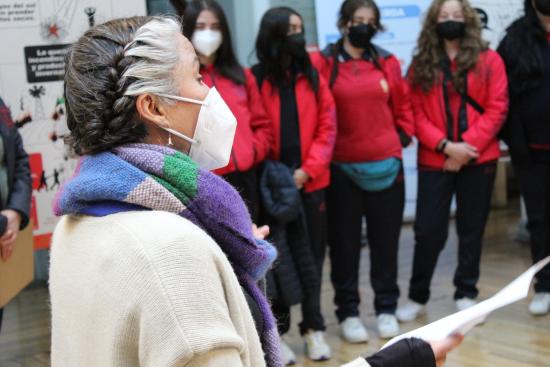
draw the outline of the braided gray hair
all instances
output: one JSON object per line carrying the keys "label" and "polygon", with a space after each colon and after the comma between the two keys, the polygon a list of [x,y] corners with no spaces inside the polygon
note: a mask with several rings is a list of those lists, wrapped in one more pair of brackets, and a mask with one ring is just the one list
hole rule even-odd
{"label": "braided gray hair", "polygon": [[67,122],[71,133],[67,140],[73,152],[79,155],[93,154],[111,149],[122,144],[142,141],[147,134],[144,123],[136,117],[135,97],[146,92],[154,94],[178,94],[178,88],[172,75],[179,62],[179,50],[177,46],[176,37],[181,34],[181,24],[177,19],[170,17],[133,17],[113,20],[90,29],[72,46],[67,56],[65,75],[65,96],[67,111]]}

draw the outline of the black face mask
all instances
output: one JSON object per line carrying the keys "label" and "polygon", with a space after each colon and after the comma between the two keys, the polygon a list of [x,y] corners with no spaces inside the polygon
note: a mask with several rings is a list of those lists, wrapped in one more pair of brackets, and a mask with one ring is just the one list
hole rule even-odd
{"label": "black face mask", "polygon": [[351,26],[349,29],[348,38],[350,42],[353,46],[358,48],[365,49],[369,46],[372,39],[376,33],[376,28],[369,24],[359,24],[361,25]]}
{"label": "black face mask", "polygon": [[300,58],[304,56],[307,52],[305,49],[306,41],[303,33],[298,33],[287,36],[286,40],[284,44],[284,51],[294,58]]}
{"label": "black face mask", "polygon": [[538,12],[545,16],[550,16],[550,0],[535,0],[535,7]]}
{"label": "black face mask", "polygon": [[439,36],[449,41],[452,41],[464,37],[466,29],[464,22],[456,21],[446,21],[437,24],[436,30]]}

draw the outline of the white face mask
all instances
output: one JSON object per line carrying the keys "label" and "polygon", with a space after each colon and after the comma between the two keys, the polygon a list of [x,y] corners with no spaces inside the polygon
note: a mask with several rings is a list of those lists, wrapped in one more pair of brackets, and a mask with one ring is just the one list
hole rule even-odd
{"label": "white face mask", "polygon": [[235,117],[225,102],[213,86],[209,91],[204,101],[201,101],[172,95],[158,94],[158,96],[184,102],[193,103],[202,105],[198,117],[198,119],[193,138],[188,137],[170,128],[160,127],[164,130],[174,135],[191,143],[191,148],[188,155],[202,168],[206,170],[213,170],[225,167],[229,163],[237,122]]}
{"label": "white face mask", "polygon": [[209,57],[213,54],[218,50],[222,43],[222,35],[220,31],[216,30],[205,29],[203,30],[196,30],[193,34],[192,39],[192,43],[195,48],[197,52],[207,57]]}

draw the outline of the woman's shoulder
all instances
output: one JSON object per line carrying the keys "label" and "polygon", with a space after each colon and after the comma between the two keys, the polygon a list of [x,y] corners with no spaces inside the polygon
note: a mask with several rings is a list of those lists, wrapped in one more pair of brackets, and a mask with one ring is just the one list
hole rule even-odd
{"label": "woman's shoulder", "polygon": [[392,52],[375,44],[373,44],[373,48],[377,54],[379,58],[385,59],[396,58]]}
{"label": "woman's shoulder", "polygon": [[[204,255],[213,255],[220,248],[209,235],[202,229],[187,219],[172,213],[161,211],[136,211],[117,214],[112,217],[111,221],[131,235],[149,249],[166,253],[166,251],[175,251],[181,254],[188,252],[195,254],[200,253],[204,253]],[[178,243],[178,246],[171,246]]]}
{"label": "woman's shoulder", "polygon": [[485,69],[489,71],[497,69],[504,68],[504,62],[500,54],[496,51],[490,48],[487,48],[480,53],[477,65],[478,69],[480,66],[482,71]]}
{"label": "woman's shoulder", "polygon": [[[207,233],[187,219],[171,213],[158,211],[133,211],[98,217],[75,215],[64,216],[55,230],[51,250],[51,270],[58,281],[61,274],[73,271],[84,277],[96,277],[99,269],[108,282],[120,279],[128,279],[128,287],[138,287],[144,281],[149,282],[154,291],[162,294],[169,299],[176,300],[180,297],[191,294],[218,294],[222,283],[230,281],[226,275],[234,272],[227,258],[216,243]],[[86,269],[75,267],[75,263],[86,263]]]}
{"label": "woman's shoulder", "polygon": [[67,241],[78,238],[78,242],[84,246],[98,246],[104,248],[104,253],[108,254],[111,247],[116,245],[119,255],[122,251],[128,259],[139,259],[144,258],[154,262],[172,256],[191,256],[207,258],[224,256],[219,247],[207,233],[189,220],[175,214],[159,211],[131,211],[100,217],[78,216],[64,216],[58,225],[54,234],[53,245],[64,246]]}
{"label": "woman's shoulder", "polygon": [[[180,232],[193,233],[205,233],[200,228],[187,219],[179,215],[164,211],[158,211],[144,210],[142,211],[131,211],[119,213],[104,217],[104,219],[127,227],[133,231],[139,232],[144,231],[149,232],[148,228],[165,229],[177,225],[169,234],[176,235]],[[181,227],[184,228],[184,231],[178,229]],[[144,229],[143,223],[147,224]]]}
{"label": "woman's shoulder", "polygon": [[488,47],[480,53],[480,57],[487,59],[501,58],[498,52],[489,47]]}
{"label": "woman's shoulder", "polygon": [[331,62],[330,58],[331,59],[330,49],[330,45],[323,50],[313,50],[308,52],[308,54],[312,63],[315,67],[319,68],[319,65],[323,65]]}

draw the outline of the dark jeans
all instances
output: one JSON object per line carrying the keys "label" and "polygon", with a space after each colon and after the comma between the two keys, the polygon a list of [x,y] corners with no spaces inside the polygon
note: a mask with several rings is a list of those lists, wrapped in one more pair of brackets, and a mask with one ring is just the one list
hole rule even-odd
{"label": "dark jeans", "polygon": [[249,210],[253,223],[257,223],[259,212],[259,191],[257,173],[256,167],[244,172],[234,172],[223,176],[227,181],[238,190]]}
{"label": "dark jeans", "polygon": [[[301,304],[302,314],[302,321],[299,326],[301,334],[305,334],[308,330],[321,331],[325,331],[325,326],[324,319],[321,312],[321,281],[322,269],[326,250],[327,238],[326,232],[327,224],[325,190],[319,190],[311,193],[303,193],[302,198],[307,222],[308,234],[312,251],[314,256],[319,278],[317,289],[310,289],[304,290],[304,298]],[[272,308],[278,323],[278,328],[280,335],[286,334],[289,330],[291,325],[290,312],[290,307],[274,303]]]}
{"label": "dark jeans", "polygon": [[2,326],[3,312],[3,308],[0,308],[0,331],[1,333]]}
{"label": "dark jeans", "polygon": [[339,321],[359,315],[360,298],[358,289],[361,248],[362,217],[366,216],[368,242],[370,249],[370,277],[375,296],[374,302],[376,313],[395,313],[399,294],[397,282],[397,260],[399,239],[403,218],[405,196],[404,177],[401,173],[392,186],[380,192],[368,192],[361,189],[337,166],[333,165],[331,169],[332,180],[327,199],[328,208],[330,256],[331,260],[331,278],[335,293],[334,301],[337,307],[336,314]]}
{"label": "dark jeans", "polygon": [[[533,261],[537,262],[550,255],[550,163],[531,163],[524,165],[514,167],[517,174],[522,195],[525,203],[528,220],[527,226],[530,236],[531,252]],[[550,292],[550,266],[546,266],[543,270],[536,275],[535,292]]]}
{"label": "dark jeans", "polygon": [[430,285],[439,255],[445,245],[448,235],[451,202],[454,194],[457,201],[456,226],[459,242],[458,264],[454,278],[454,284],[456,288],[454,299],[467,298],[477,298],[478,292],[476,285],[480,274],[479,270],[483,236],[490,209],[490,205],[496,172],[496,163],[489,163],[473,166],[466,166],[459,173],[444,172],[439,170],[419,169],[419,176],[417,205],[415,227],[415,247],[412,276],[410,282],[409,298],[417,303],[426,304],[430,297]]}

